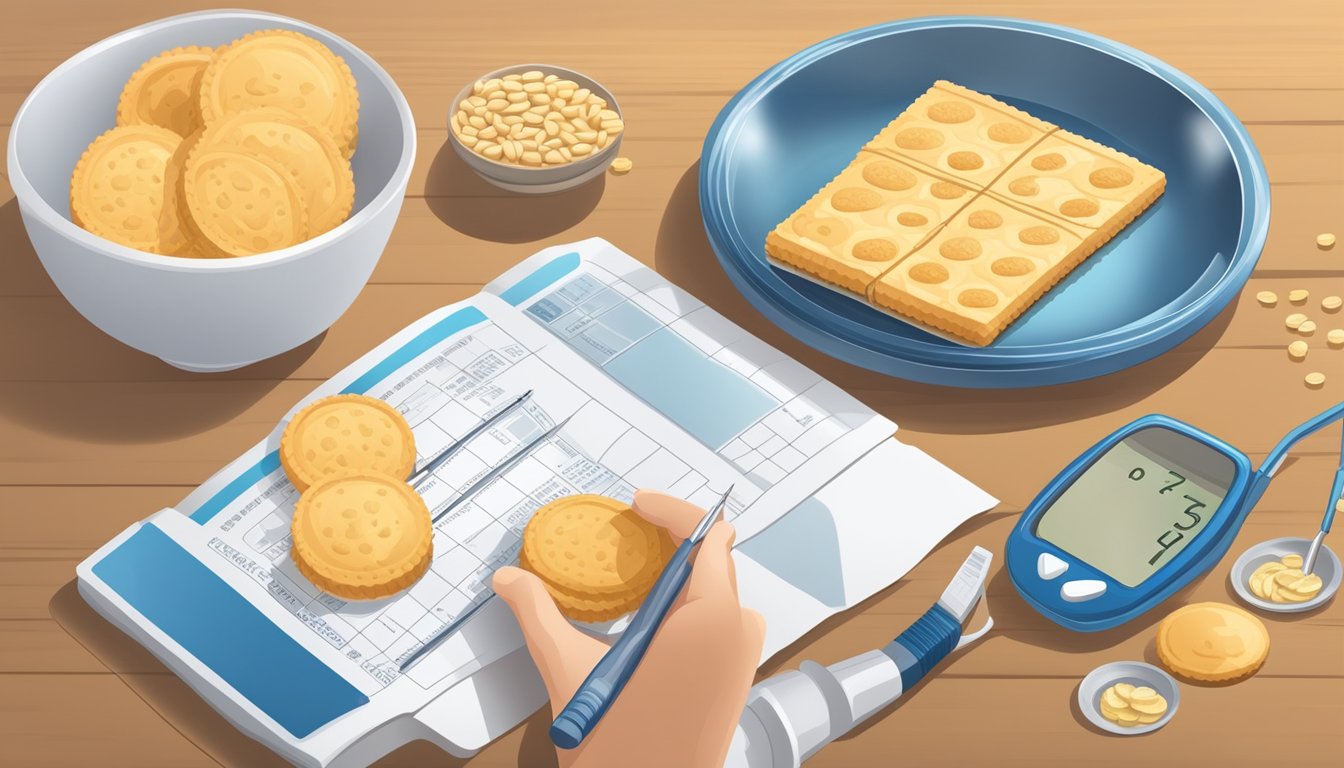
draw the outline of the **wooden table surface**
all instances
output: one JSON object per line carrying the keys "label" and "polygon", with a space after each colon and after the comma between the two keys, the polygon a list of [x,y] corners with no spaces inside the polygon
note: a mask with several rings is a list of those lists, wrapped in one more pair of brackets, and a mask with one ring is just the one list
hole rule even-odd
{"label": "wooden table surface", "polygon": [[[177,500],[267,432],[296,399],[409,321],[477,291],[480,285],[541,246],[599,235],[607,238],[758,335],[802,360],[900,424],[900,434],[1003,500],[997,508],[967,523],[904,579],[769,660],[761,674],[792,668],[805,657],[830,662],[879,645],[929,607],[972,543],[998,551],[1018,514],[1053,473],[1099,436],[1144,412],[1164,411],[1220,434],[1258,461],[1287,428],[1344,397],[1344,351],[1326,349],[1324,330],[1344,325],[1344,314],[1320,315],[1316,298],[1344,291],[1344,245],[1324,252],[1313,244],[1318,232],[1344,229],[1344,4],[1305,1],[916,3],[870,0],[791,2],[618,2],[386,3],[255,3],[321,25],[355,42],[383,64],[402,87],[419,122],[419,153],[402,215],[373,278],[348,313],[324,336],[284,356],[214,377],[184,373],[111,340],[76,314],[44,273],[26,237],[7,181],[0,192],[0,739],[0,763],[17,766],[114,765],[154,766],[271,765],[278,758],[232,729],[163,666],[84,605],[73,584],[75,564],[130,523]],[[1147,364],[1098,380],[1034,391],[961,391],[887,379],[820,355],[776,329],[735,293],[710,252],[699,218],[696,182],[702,137],[721,106],[759,71],[810,43],[853,28],[896,18],[954,12],[1014,15],[1076,26],[1146,50],[1211,88],[1246,123],[1268,166],[1274,202],[1268,245],[1243,296],[1185,344]],[[988,586],[997,629],[978,648],[958,656],[893,709],[820,753],[809,765],[1164,765],[1183,759],[1211,765],[1336,764],[1344,747],[1344,601],[1292,619],[1264,617],[1273,641],[1269,660],[1255,677],[1233,686],[1183,685],[1181,712],[1166,729],[1142,738],[1107,737],[1083,724],[1073,697],[1081,676],[1102,662],[1153,658],[1154,625],[1168,609],[1197,600],[1233,601],[1226,574],[1235,555],[1259,540],[1314,531],[1337,459],[1338,433],[1332,430],[1304,441],[1218,567],[1158,610],[1120,629],[1090,636],[1065,632],[1029,610],[999,568]],[[527,200],[496,191],[470,175],[445,144],[444,112],[457,88],[480,72],[519,61],[552,61],[592,74],[617,93],[630,124],[623,149],[636,169],[560,196]],[[9,5],[0,37],[0,131],[38,79],[68,56],[107,35],[196,4],[134,0],[98,3],[45,1]],[[1308,287],[1320,325],[1307,363],[1291,363],[1285,354],[1287,306],[1259,308],[1254,294]],[[544,717],[534,717],[467,762],[474,766],[551,764]],[[454,764],[422,741],[396,751],[379,765]],[[1302,385],[1309,369],[1329,375],[1321,391]]]}

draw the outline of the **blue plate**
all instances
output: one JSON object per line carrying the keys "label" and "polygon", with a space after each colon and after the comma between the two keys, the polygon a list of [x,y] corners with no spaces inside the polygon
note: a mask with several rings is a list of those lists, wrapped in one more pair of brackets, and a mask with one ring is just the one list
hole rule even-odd
{"label": "blue plate", "polygon": [[[708,237],[728,275],[753,305],[792,335],[837,358],[894,376],[935,384],[983,388],[1039,386],[1089,378],[1120,370],[1159,355],[1198,331],[1234,298],[1249,277],[1266,239],[1270,202],[1267,177],[1257,150],[1235,116],[1203,86],[1161,61],[1104,38],[1060,26],[1003,18],[937,17],[896,22],[853,31],[812,46],[767,70],[736,95],[720,113],[706,138],[700,173],[700,202]],[[1154,206],[1044,297],[987,348],[962,347],[769,265],[763,247],[766,234],[846,165],[860,147],[937,79],[947,79],[996,97],[1079,134],[1124,151],[1166,172],[1167,190]]]}

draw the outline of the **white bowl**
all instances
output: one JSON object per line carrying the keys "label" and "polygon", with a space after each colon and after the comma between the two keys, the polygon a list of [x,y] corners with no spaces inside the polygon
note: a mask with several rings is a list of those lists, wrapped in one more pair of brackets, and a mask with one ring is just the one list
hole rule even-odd
{"label": "white bowl", "polygon": [[526,194],[551,194],[571,189],[601,175],[616,157],[624,132],[618,134],[610,144],[587,156],[566,164],[537,168],[495,161],[478,154],[464,145],[448,123],[460,104],[472,94],[472,88],[477,80],[483,81],[532,70],[537,70],[571,80],[607,101],[608,108],[625,118],[613,94],[597,81],[575,70],[548,64],[531,63],[511,66],[487,73],[468,83],[452,102],[444,124],[448,126],[449,141],[458,155],[476,174],[490,183],[505,190]]}
{"label": "white bowl", "polygon": [[[8,145],[8,171],[26,230],[43,265],[61,292],[82,315],[112,337],[182,369],[222,372],[285,352],[319,335],[340,317],[362,289],[378,260],[398,216],[414,159],[416,135],[413,118],[406,100],[388,74],[364,52],[332,33],[288,17],[250,11],[226,10],[179,15],[136,27],[100,41],[63,62],[37,85],[14,117]],[[346,223],[295,247],[253,256],[227,259],[187,259],[145,253],[106,240],[77,227],[69,217],[69,180],[75,164],[91,140],[114,125],[115,105],[125,80],[145,61],[163,50],[184,45],[220,45],[267,27],[297,30],[322,42],[346,60],[357,82],[361,102],[358,150],[352,160],[356,186],[354,208]]]}

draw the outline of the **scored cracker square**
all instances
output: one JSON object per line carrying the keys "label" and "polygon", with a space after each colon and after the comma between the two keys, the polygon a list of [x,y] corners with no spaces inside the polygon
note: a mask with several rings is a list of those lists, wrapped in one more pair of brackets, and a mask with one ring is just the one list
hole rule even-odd
{"label": "scored cracker square", "polygon": [[[967,344],[987,346],[1018,316],[1155,201],[1166,188],[1162,172],[1127,155],[1064,130],[996,100],[947,81],[938,81],[860,150],[850,166],[768,235],[765,249],[771,260],[915,321],[944,331]],[[902,182],[881,182],[878,172]]]}
{"label": "scored cracker square", "polygon": [[1064,130],[1058,130],[1036,145],[989,188],[991,194],[1067,224],[1105,232],[1107,240],[1151,204],[1165,189],[1165,176],[1161,171],[1116,150]]}
{"label": "scored cracker square", "polygon": [[919,249],[874,283],[869,298],[878,306],[903,314],[980,346],[992,341],[1005,327],[1090,253],[1081,230],[1044,220],[994,198],[982,195],[960,212]]}
{"label": "scored cracker square", "polygon": [[864,148],[907,161],[979,189],[989,186],[1003,171],[1056,126],[987,96],[940,79],[867,144]]}
{"label": "scored cracker square", "polygon": [[965,186],[928,174],[911,166],[874,153],[862,151],[849,166],[766,237],[767,255],[793,268],[861,295],[873,280],[918,246],[931,232],[970,200],[975,193]]}

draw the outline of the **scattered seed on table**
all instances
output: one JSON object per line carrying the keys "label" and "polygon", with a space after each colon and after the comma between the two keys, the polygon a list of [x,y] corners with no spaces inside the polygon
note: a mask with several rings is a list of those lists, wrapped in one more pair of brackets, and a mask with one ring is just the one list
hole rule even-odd
{"label": "scattered seed on table", "polygon": [[1306,342],[1301,340],[1297,340],[1290,343],[1287,348],[1289,356],[1292,360],[1301,361],[1305,359],[1308,353],[1308,346]]}
{"label": "scattered seed on table", "polygon": [[1307,336],[1313,335],[1317,328],[1316,322],[1310,320],[1306,320],[1297,327],[1297,332],[1302,335]]}
{"label": "scattered seed on table", "polygon": [[1278,297],[1276,293],[1272,291],[1261,291],[1256,294],[1256,299],[1263,307],[1275,307],[1278,301]]}
{"label": "scattered seed on table", "polygon": [[1310,295],[1309,291],[1306,289],[1296,289],[1290,291],[1288,294],[1289,301],[1294,304],[1302,304],[1306,302]]}
{"label": "scattered seed on table", "polygon": [[1322,299],[1321,306],[1324,311],[1329,312],[1335,312],[1344,306],[1344,299],[1337,295],[1331,295]]}
{"label": "scattered seed on table", "polygon": [[1325,374],[1321,372],[1310,372],[1304,378],[1305,384],[1310,388],[1317,389],[1322,387],[1326,380]]}
{"label": "scattered seed on table", "polygon": [[1288,329],[1296,331],[1308,319],[1306,315],[1301,313],[1292,313],[1285,320],[1285,324]]}
{"label": "scattered seed on table", "polygon": [[1317,246],[1322,249],[1329,249],[1333,247],[1336,241],[1336,236],[1332,233],[1320,233],[1316,238]]}

